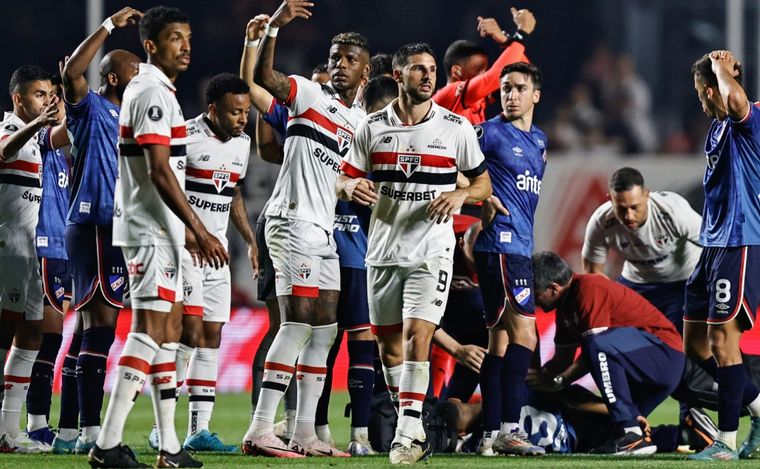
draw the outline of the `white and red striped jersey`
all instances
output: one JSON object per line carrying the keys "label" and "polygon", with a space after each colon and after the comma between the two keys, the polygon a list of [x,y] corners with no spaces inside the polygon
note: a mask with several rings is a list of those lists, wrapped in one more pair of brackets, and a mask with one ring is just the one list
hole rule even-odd
{"label": "white and red striped jersey", "polygon": [[113,246],[185,245],[185,228],[183,223],[162,200],[149,175],[147,145],[160,145],[170,147],[170,166],[180,186],[184,188],[185,182],[186,128],[181,109],[174,94],[176,89],[163,72],[152,64],[141,63],[138,75],[133,78],[125,90],[119,120],[120,129],[119,142],[119,173],[116,181],[113,226]]}
{"label": "white and red striped jersey", "polygon": [[[0,163],[0,223],[0,256],[6,255],[36,257],[35,244],[35,230],[37,223],[42,191],[41,184],[41,174],[42,166],[41,153],[36,136],[29,139],[17,153]],[[6,112],[0,127],[0,140],[4,140],[26,125],[16,114]]]}
{"label": "white and red striped jersey", "polygon": [[237,184],[242,184],[247,170],[251,142],[249,136],[245,134],[222,141],[214,133],[210,127],[205,113],[187,121],[187,164],[185,186],[187,200],[196,212],[208,231],[218,238],[227,247],[226,235],[232,198]]}
{"label": "white and red striped jersey", "polygon": [[370,224],[366,262],[372,266],[394,265],[411,266],[435,257],[453,258],[455,238],[451,222],[437,224],[429,219],[426,211],[430,203],[442,193],[455,190],[458,170],[468,177],[478,176],[487,169],[472,125],[467,120],[433,103],[426,119],[415,125],[404,125],[395,112],[395,100],[385,108],[371,115],[359,126],[351,149],[342,162],[341,170],[351,177],[364,177],[370,172],[380,199],[373,208]]}
{"label": "white and red striped jersey", "polygon": [[330,84],[321,85],[299,76],[290,76],[291,90],[285,103],[289,110],[289,114],[284,151],[284,161],[265,215],[269,216],[303,220],[317,224],[327,231],[332,232],[337,199],[334,188],[341,160],[351,146],[355,129],[366,115],[356,100],[351,107],[346,106]]}

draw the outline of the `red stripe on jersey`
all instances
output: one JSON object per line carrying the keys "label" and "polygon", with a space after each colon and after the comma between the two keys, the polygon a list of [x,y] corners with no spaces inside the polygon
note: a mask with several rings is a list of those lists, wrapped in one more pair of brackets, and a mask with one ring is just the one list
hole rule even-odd
{"label": "red stripe on jersey", "polygon": [[297,82],[294,78],[290,77],[288,77],[288,79],[290,83],[290,90],[284,102],[285,106],[291,106],[297,94]]}
{"label": "red stripe on jersey", "polygon": [[425,394],[423,393],[404,392],[400,392],[399,395],[399,399],[410,399],[414,400],[423,401],[425,400]]}
{"label": "red stripe on jersey", "polygon": [[170,146],[170,138],[164,135],[154,134],[143,134],[135,137],[136,142],[140,145],[148,145],[153,144],[165,146]]}
{"label": "red stripe on jersey", "polygon": [[173,127],[171,129],[171,137],[172,139],[179,138],[186,138],[187,136],[186,130],[186,126],[182,125],[183,126]]}
{"label": "red stripe on jersey", "polygon": [[318,367],[298,364],[297,366],[297,370],[301,372],[316,374],[326,374],[327,372],[327,368],[325,367]]}
{"label": "red stripe on jersey", "polygon": [[186,170],[186,175],[188,176],[205,179],[213,179],[214,172],[225,172],[230,173],[230,182],[236,182],[239,180],[240,174],[222,170],[206,170],[188,167]]}
{"label": "red stripe on jersey", "polygon": [[123,125],[119,127],[119,136],[123,138],[133,138],[133,131],[132,127],[124,126]]}
{"label": "red stripe on jersey", "polygon": [[8,382],[24,384],[25,383],[30,383],[31,379],[31,377],[26,377],[9,375],[5,375],[5,381]]}
{"label": "red stripe on jersey", "polygon": [[319,298],[319,287],[313,287],[305,286],[293,285],[291,291],[291,296],[314,298]]}
{"label": "red stripe on jersey", "polygon": [[291,374],[295,372],[295,367],[290,366],[274,362],[265,362],[264,368],[267,370],[283,371]]}
{"label": "red stripe on jersey", "polygon": [[187,386],[194,386],[215,387],[216,385],[216,381],[212,380],[191,379],[187,379],[186,382]]}
{"label": "red stripe on jersey", "polygon": [[309,108],[301,114],[293,117],[288,118],[289,121],[293,119],[302,118],[310,121],[330,132],[334,135],[337,134],[338,125],[333,122],[328,118],[312,108]]}
{"label": "red stripe on jersey", "polygon": [[168,362],[159,364],[151,365],[149,370],[149,374],[153,374],[174,371],[176,371],[176,362]]}
{"label": "red stripe on jersey", "polygon": [[183,313],[184,315],[195,316],[202,316],[203,314],[203,307],[201,306],[196,306],[184,304],[183,307]]}
{"label": "red stripe on jersey", "polygon": [[455,158],[438,155],[409,153],[389,152],[373,152],[371,155],[372,164],[396,164],[398,160],[398,156],[401,155],[417,156],[421,157],[420,165],[424,166],[442,168],[451,168],[456,167],[456,162]]}
{"label": "red stripe on jersey", "polygon": [[41,165],[38,163],[29,162],[20,160],[18,160],[8,163],[0,162],[0,169],[7,169],[24,171],[33,173],[38,176]]}
{"label": "red stripe on jersey", "polygon": [[175,302],[176,294],[176,292],[172,290],[159,286],[158,287],[158,297],[163,300],[171,302]]}
{"label": "red stripe on jersey", "polygon": [[119,359],[118,366],[123,366],[135,369],[142,372],[142,373],[147,374],[150,369],[150,364],[146,361],[142,359],[135,357],[127,356],[123,356]]}
{"label": "red stripe on jersey", "polygon": [[340,170],[349,176],[353,178],[366,177],[367,173],[356,168],[346,161],[342,161],[340,166]]}
{"label": "red stripe on jersey", "polygon": [[371,332],[375,335],[383,335],[400,332],[403,330],[403,323],[397,323],[399,324],[385,325],[371,325]]}

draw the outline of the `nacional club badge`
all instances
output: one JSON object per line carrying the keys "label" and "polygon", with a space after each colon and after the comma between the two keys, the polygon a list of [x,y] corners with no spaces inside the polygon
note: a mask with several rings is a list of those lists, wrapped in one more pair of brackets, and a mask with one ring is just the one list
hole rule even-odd
{"label": "nacional club badge", "polygon": [[339,152],[342,153],[349,149],[352,139],[352,134],[348,131],[340,127],[337,127],[336,133],[338,144]]}
{"label": "nacional club badge", "polygon": [[416,171],[419,166],[422,158],[418,155],[409,155],[399,154],[397,160],[397,165],[405,175],[408,179]]}
{"label": "nacional club badge", "polygon": [[230,181],[231,179],[231,173],[227,171],[219,171],[215,170],[213,173],[212,178],[213,183],[218,193],[221,193]]}

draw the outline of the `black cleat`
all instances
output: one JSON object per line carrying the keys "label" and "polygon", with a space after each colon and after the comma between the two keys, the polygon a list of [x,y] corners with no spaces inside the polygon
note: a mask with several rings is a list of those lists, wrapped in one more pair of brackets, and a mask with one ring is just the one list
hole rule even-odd
{"label": "black cleat", "polygon": [[186,450],[182,449],[177,453],[175,455],[161,449],[158,455],[155,467],[158,468],[198,468],[203,467],[203,463],[201,461],[194,459]]}
{"label": "black cleat", "polygon": [[698,452],[713,444],[717,437],[718,429],[711,419],[702,409],[696,408],[690,408],[689,413],[685,418],[685,423],[688,430],[688,441],[690,448]]}
{"label": "black cleat", "polygon": [[113,448],[105,450],[100,448],[96,445],[91,449],[88,455],[88,462],[92,468],[148,468],[149,466],[136,460],[135,454],[128,446],[120,444]]}
{"label": "black cleat", "polygon": [[606,443],[590,451],[593,454],[605,454],[622,456],[627,455],[644,456],[654,454],[657,448],[650,438],[648,434],[639,435],[633,432],[629,432],[615,440],[610,440]]}

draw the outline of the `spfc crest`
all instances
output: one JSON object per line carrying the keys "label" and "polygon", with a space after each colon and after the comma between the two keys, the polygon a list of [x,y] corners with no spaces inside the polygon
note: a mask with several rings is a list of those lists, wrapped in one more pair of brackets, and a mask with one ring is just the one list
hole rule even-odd
{"label": "spfc crest", "polygon": [[216,171],[216,169],[213,173],[212,178],[213,183],[218,193],[221,193],[226,186],[227,186],[231,179],[231,173],[227,171]]}
{"label": "spfc crest", "polygon": [[337,127],[336,133],[338,144],[339,152],[342,153],[348,149],[352,141],[352,134],[348,131],[340,127]]}
{"label": "spfc crest", "polygon": [[305,280],[309,277],[311,273],[311,269],[309,265],[302,263],[301,266],[296,269],[296,273],[298,277]]}
{"label": "spfc crest", "polygon": [[191,295],[193,291],[193,287],[191,283],[185,279],[183,279],[183,289],[184,297],[187,298]]}
{"label": "spfc crest", "polygon": [[397,165],[405,175],[408,179],[416,171],[419,166],[422,158],[418,155],[407,155],[399,154],[397,160]]}
{"label": "spfc crest", "polygon": [[169,262],[167,265],[163,270],[164,275],[166,279],[170,280],[174,278],[177,272],[176,267],[173,262]]}

